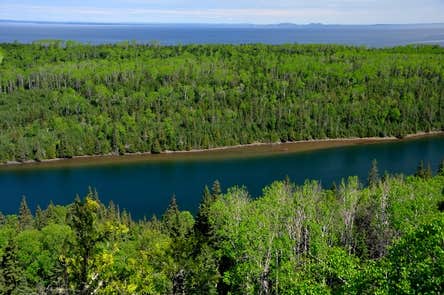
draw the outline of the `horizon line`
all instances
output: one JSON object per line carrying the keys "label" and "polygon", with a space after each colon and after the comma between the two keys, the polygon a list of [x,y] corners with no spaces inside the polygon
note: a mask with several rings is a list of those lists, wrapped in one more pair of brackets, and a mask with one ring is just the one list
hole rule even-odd
{"label": "horizon line", "polygon": [[300,23],[285,22],[277,23],[271,23],[263,24],[248,22],[234,22],[230,23],[226,22],[216,23],[194,22],[124,22],[117,22],[73,21],[30,20],[2,19],[0,19],[0,22],[4,23],[8,22],[19,23],[56,24],[72,24],[87,25],[91,24],[100,25],[203,25],[216,26],[220,25],[229,26],[394,26],[429,25],[444,25],[444,22],[416,23],[390,23],[354,24],[325,23],[320,22]]}

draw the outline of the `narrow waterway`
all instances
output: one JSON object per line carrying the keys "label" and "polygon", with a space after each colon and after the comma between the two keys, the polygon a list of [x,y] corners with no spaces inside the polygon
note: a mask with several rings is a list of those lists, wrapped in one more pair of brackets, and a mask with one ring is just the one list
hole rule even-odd
{"label": "narrow waterway", "polygon": [[143,160],[139,162],[109,164],[103,165],[39,167],[15,168],[0,168],[0,211],[7,214],[17,212],[21,197],[25,195],[32,210],[38,205],[45,208],[51,200],[57,204],[71,203],[77,194],[83,196],[91,186],[97,190],[102,201],[107,203],[111,200],[130,211],[134,218],[150,217],[154,214],[160,215],[165,209],[171,196],[175,194],[181,208],[196,212],[204,185],[211,185],[214,180],[218,179],[224,189],[235,185],[246,186],[253,197],[259,196],[263,187],[276,180],[282,180],[287,176],[296,183],[302,183],[307,179],[316,179],[321,181],[324,187],[330,187],[333,182],[338,182],[344,177],[357,174],[364,184],[373,158],[378,160],[380,172],[413,174],[420,160],[430,164],[434,172],[444,157],[444,135],[416,139],[339,147],[317,150],[293,152],[284,150],[267,153],[258,153],[254,156],[247,156],[248,151],[242,149],[237,155],[234,151],[227,152],[226,157],[218,151],[217,156],[196,157],[185,155],[175,159]]}

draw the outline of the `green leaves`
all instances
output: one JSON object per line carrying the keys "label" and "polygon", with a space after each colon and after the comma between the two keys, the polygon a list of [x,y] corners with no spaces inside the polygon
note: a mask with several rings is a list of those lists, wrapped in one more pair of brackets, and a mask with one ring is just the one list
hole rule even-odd
{"label": "green leaves", "polygon": [[415,293],[419,294],[430,293],[440,293],[444,284],[444,216],[440,215],[435,218],[420,226],[415,230],[409,233],[394,244],[389,253],[387,259],[390,263],[388,275],[388,283],[391,292],[398,294],[408,294]]}
{"label": "green leaves", "polygon": [[293,140],[354,137],[400,136],[421,131],[442,130],[444,122],[442,96],[443,48],[429,46],[371,49],[329,45],[216,45],[182,46],[106,45],[94,46],[47,40],[37,44],[2,44],[1,49],[7,54],[0,66],[0,161],[17,160],[37,160],[95,154],[153,152],[199,149],[259,142],[277,142]]}
{"label": "green leaves", "polygon": [[51,204],[34,219],[27,208],[20,211],[31,219],[26,228],[19,225],[26,219],[13,215],[5,216],[0,224],[0,292],[7,294],[12,292],[23,293],[62,291],[67,292],[107,294],[118,292],[122,294],[165,294],[185,292],[191,294],[268,294],[413,294],[439,293],[444,283],[444,218],[437,205],[442,200],[443,176],[439,175],[432,178],[388,176],[369,187],[362,187],[356,177],[350,177],[333,190],[323,190],[318,182],[308,181],[299,187],[288,180],[276,182],[265,188],[261,197],[252,200],[244,188],[234,187],[223,193],[217,181],[211,191],[206,188],[196,224],[190,212],[180,210],[174,197],[161,220],[132,222],[129,213],[120,212],[112,202],[107,208],[99,200],[94,192],[66,207]]}

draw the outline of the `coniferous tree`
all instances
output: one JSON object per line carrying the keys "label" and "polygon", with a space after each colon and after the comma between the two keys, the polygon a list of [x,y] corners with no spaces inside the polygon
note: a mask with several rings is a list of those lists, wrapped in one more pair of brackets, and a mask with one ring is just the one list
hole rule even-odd
{"label": "coniferous tree", "polygon": [[415,175],[416,176],[422,178],[426,178],[426,170],[424,166],[424,161],[423,163],[422,159],[418,165]]}
{"label": "coniferous tree", "polygon": [[24,197],[23,195],[20,205],[19,212],[19,225],[21,230],[29,229],[32,228],[33,219],[31,211],[28,206],[25,195]]}
{"label": "coniferous tree", "polygon": [[47,208],[44,212],[46,221],[49,223],[56,223],[57,221],[57,215],[55,211],[55,206],[52,200],[51,200]]}
{"label": "coniferous tree", "polygon": [[428,162],[427,167],[425,171],[425,178],[431,178],[433,173],[432,171],[430,162]]}
{"label": "coniferous tree", "polygon": [[368,175],[368,182],[369,186],[373,186],[377,184],[379,181],[379,177],[378,164],[376,159],[375,158],[372,162],[372,165]]}
{"label": "coniferous tree", "polygon": [[76,279],[76,283],[77,289],[80,294],[90,294],[94,287],[89,277],[91,261],[94,256],[96,248],[96,244],[103,239],[97,228],[97,216],[99,209],[99,205],[96,200],[89,196],[87,196],[82,202],[79,197],[77,197],[71,209],[70,216],[70,224],[76,235],[76,244],[74,249],[78,254],[79,263],[75,264],[74,278]]}
{"label": "coniferous tree", "polygon": [[156,139],[153,144],[151,148],[151,153],[155,154],[159,154],[161,151],[161,147],[158,139]]}
{"label": "coniferous tree", "polygon": [[[65,47],[63,52],[46,45],[1,44],[5,57],[0,70],[0,91],[3,98],[0,113],[3,124],[0,136],[0,161],[70,157],[78,155],[135,152],[161,152],[165,150],[181,150],[241,144],[255,141],[269,142],[305,139],[400,135],[416,131],[443,130],[442,99],[434,99],[442,96],[441,74],[443,67],[443,49],[434,47],[370,49],[339,46],[283,45],[210,46],[158,47],[117,47],[112,45]],[[136,64],[152,63],[152,73],[148,74]],[[385,99],[393,87],[402,95]],[[45,122],[43,128],[35,128],[42,117]],[[183,63],[190,63],[190,72],[183,70]],[[121,67],[114,67],[117,56]],[[323,60],[324,56],[329,59],[328,64]],[[31,63],[32,56],[39,56]],[[63,67],[58,63],[64,59]]]}
{"label": "coniferous tree", "polygon": [[122,214],[121,212],[120,217],[121,223],[125,225],[129,228],[130,228],[133,222],[131,214],[131,213],[127,211],[129,210],[123,209]]}
{"label": "coniferous tree", "polygon": [[113,201],[111,200],[109,203],[107,210],[107,219],[114,220],[118,219],[117,218],[116,206],[115,205]]}
{"label": "coniferous tree", "polygon": [[180,213],[175,194],[172,195],[169,205],[166,211],[162,217],[162,221],[165,226],[167,231],[170,236],[174,237],[178,237],[180,229],[179,230],[180,224],[179,215]]}
{"label": "coniferous tree", "polygon": [[41,230],[46,224],[46,220],[45,215],[40,206],[38,205],[35,212],[34,227],[39,230]]}
{"label": "coniferous tree", "polygon": [[9,239],[7,244],[3,252],[4,252],[0,260],[0,294],[13,294],[13,292],[19,285],[21,279],[23,275],[23,271],[20,267],[18,262],[17,253],[18,250],[16,241],[13,239]]}
{"label": "coniferous tree", "polygon": [[213,183],[211,193],[214,199],[218,197],[218,196],[222,194],[221,186],[219,180],[215,180]]}
{"label": "coniferous tree", "polygon": [[197,233],[198,233],[204,237],[208,237],[210,234],[209,214],[209,210],[211,205],[214,201],[214,199],[208,187],[209,186],[205,186],[201,202],[200,203],[198,212],[196,216],[195,228]]}

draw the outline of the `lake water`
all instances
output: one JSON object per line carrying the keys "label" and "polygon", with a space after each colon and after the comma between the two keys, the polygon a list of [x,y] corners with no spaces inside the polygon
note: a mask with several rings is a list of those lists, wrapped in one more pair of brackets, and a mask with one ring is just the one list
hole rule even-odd
{"label": "lake water", "polygon": [[430,163],[435,172],[444,155],[444,135],[396,142],[352,146],[297,153],[285,153],[248,157],[201,159],[193,157],[186,159],[162,161],[149,161],[137,163],[80,167],[16,169],[4,168],[0,169],[0,210],[5,213],[13,213],[17,212],[22,195],[26,195],[30,207],[34,210],[38,203],[45,208],[51,199],[55,204],[66,204],[72,202],[78,192],[82,197],[87,191],[89,186],[96,188],[102,201],[106,203],[112,200],[123,208],[127,208],[136,219],[154,214],[160,215],[166,208],[172,194],[176,194],[180,207],[195,212],[201,197],[201,193],[205,185],[210,185],[217,178],[225,189],[237,185],[245,185],[253,196],[259,196],[263,187],[276,180],[283,180],[288,175],[292,181],[301,184],[306,178],[320,180],[324,187],[330,187],[333,182],[339,182],[343,176],[358,175],[364,184],[373,158],[378,160],[380,170],[395,173],[413,174],[420,160]]}
{"label": "lake water", "polygon": [[[130,211],[136,219],[155,214],[160,215],[166,208],[171,195],[175,193],[181,208],[196,212],[204,185],[210,185],[217,178],[225,188],[235,185],[245,185],[254,197],[260,195],[262,188],[275,180],[282,180],[288,175],[293,182],[302,183],[306,179],[319,179],[327,188],[347,175],[358,175],[364,182],[372,159],[376,158],[380,164],[380,171],[413,174],[420,159],[431,163],[434,170],[444,157],[444,136],[399,142],[336,148],[308,152],[239,158],[196,159],[165,161],[152,161],[139,163],[81,167],[18,169],[0,169],[0,211],[7,213],[16,213],[22,195],[26,195],[32,210],[39,204],[45,208],[51,199],[55,204],[66,204],[72,202],[76,194],[84,195],[90,186],[95,188],[105,203],[111,200]],[[226,43],[230,44],[253,43],[281,44],[286,43],[328,43],[382,47],[416,43],[444,45],[444,24],[429,25],[379,26],[257,26],[153,25],[99,25],[23,23],[0,22],[0,42],[17,42],[28,43],[36,40],[47,39],[74,40],[93,44],[112,43],[127,40],[134,40],[141,43],[157,41],[164,45],[177,44]]]}
{"label": "lake water", "polygon": [[371,47],[381,47],[410,44],[415,43],[444,45],[444,24],[424,25],[386,25],[364,26],[264,26],[240,25],[236,26],[210,25],[113,25],[83,24],[56,24],[0,22],[0,42],[16,42],[29,43],[36,40],[49,39],[72,40],[93,44],[112,43],[128,40],[134,40],[141,43],[147,43],[153,41],[157,41],[164,45],[183,44],[224,43],[233,44],[256,43],[276,44],[289,43],[329,43],[353,45],[363,45]]}

